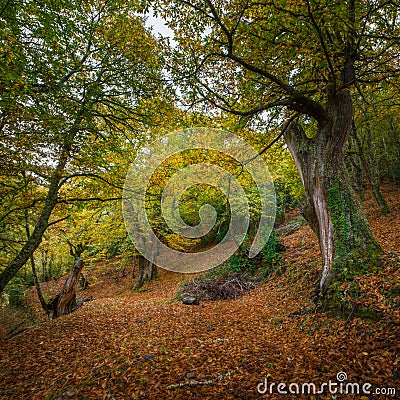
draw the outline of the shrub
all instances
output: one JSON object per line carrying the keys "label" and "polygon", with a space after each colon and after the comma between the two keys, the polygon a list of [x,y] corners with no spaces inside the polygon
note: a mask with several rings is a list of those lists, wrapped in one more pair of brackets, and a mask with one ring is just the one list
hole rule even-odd
{"label": "shrub", "polygon": [[258,255],[251,260],[248,256],[248,251],[250,240],[246,237],[241,246],[235,254],[231,256],[227,262],[232,272],[236,273],[241,272],[246,272],[252,275],[257,272],[264,278],[273,272],[280,263],[284,249],[283,244],[278,239],[275,230],[273,230],[267,243]]}
{"label": "shrub", "polygon": [[18,307],[22,306],[24,303],[24,298],[26,289],[26,285],[25,280],[19,277],[14,277],[7,286],[6,289],[6,293],[8,296],[9,305],[13,306]]}
{"label": "shrub", "polygon": [[279,264],[284,247],[278,240],[275,232],[273,231],[267,243],[259,255],[250,260],[248,257],[249,239],[247,237],[234,255],[233,255],[223,264],[208,271],[201,276],[183,284],[178,293],[178,298],[186,296],[193,296],[199,299],[206,300],[212,300],[236,298],[246,294],[249,290],[253,289],[260,283],[261,279],[269,275],[276,269]]}

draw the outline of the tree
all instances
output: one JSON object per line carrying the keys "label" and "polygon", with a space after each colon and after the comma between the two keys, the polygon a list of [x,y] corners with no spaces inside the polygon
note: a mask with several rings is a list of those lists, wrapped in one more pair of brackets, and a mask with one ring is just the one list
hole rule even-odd
{"label": "tree", "polygon": [[133,287],[134,291],[140,289],[145,283],[149,282],[156,277],[157,273],[157,268],[155,264],[141,255],[137,255],[135,258],[135,262],[137,263],[138,269],[138,276],[136,282]]}
{"label": "tree", "polygon": [[356,101],[356,110],[352,132],[353,139],[362,165],[365,171],[365,175],[371,187],[372,192],[382,215],[389,213],[390,209],[382,193],[380,186],[381,178],[389,177],[387,170],[391,171],[395,171],[399,162],[393,161],[385,141],[389,140],[392,151],[396,148],[396,132],[392,128],[390,121],[394,122],[394,115],[398,115],[398,92],[392,88],[387,89],[384,81],[364,90],[359,87],[361,96]]}
{"label": "tree", "polygon": [[353,116],[353,96],[357,96],[357,87],[384,80],[389,86],[399,72],[399,2],[349,0],[343,1],[299,1],[276,0],[269,2],[234,0],[228,1],[164,0],[161,6],[154,5],[174,31],[174,47],[167,48],[170,70],[181,88],[186,104],[215,108],[247,118],[265,113],[270,117],[275,111],[279,124],[285,118],[282,134],[299,170],[305,191],[304,215],[318,237],[323,260],[323,268],[320,289],[325,294],[334,274],[363,273],[363,265],[374,262],[381,250],[373,234],[351,185],[345,163],[344,151],[351,131]]}
{"label": "tree", "polygon": [[382,193],[380,185],[381,183],[378,167],[374,153],[372,147],[372,134],[371,129],[370,122],[367,118],[366,123],[366,130],[365,141],[366,149],[364,149],[358,134],[356,125],[353,123],[352,135],[357,146],[358,150],[358,154],[360,158],[366,174],[368,180],[371,186],[371,189],[377,204],[380,210],[381,215],[385,215],[390,213],[390,209]]}
{"label": "tree", "polygon": [[88,248],[82,243],[80,243],[76,246],[69,242],[70,248],[70,253],[74,258],[74,262],[73,267],[66,280],[60,293],[57,294],[50,304],[46,307],[50,314],[50,318],[56,318],[71,313],[75,306],[76,294],[76,290],[79,284],[81,274],[84,264],[82,258],[82,253]]}
{"label": "tree", "polygon": [[[0,275],[0,292],[30,258],[39,245],[47,228],[58,221],[52,219],[53,210],[60,204],[72,201],[66,192],[60,195],[65,184],[80,178],[100,179],[114,164],[92,166],[89,155],[97,156],[94,151],[100,143],[111,142],[114,136],[123,135],[129,130],[135,132],[145,116],[137,110],[140,100],[156,96],[161,86],[160,73],[160,63],[157,56],[156,43],[144,27],[143,20],[133,14],[138,7],[137,2],[111,0],[104,3],[89,3],[78,0],[40,4],[34,1],[8,1],[1,11],[1,41],[6,44],[0,63],[0,69],[3,74],[0,83],[0,135],[2,161],[6,161],[7,169],[3,171],[5,181],[7,176],[16,176],[22,171],[42,188],[41,195],[34,204],[39,206],[36,219],[31,218],[34,228],[27,239],[17,247],[15,255]],[[136,140],[132,136],[124,139],[125,143]],[[22,208],[33,208],[26,201]],[[99,194],[96,199],[105,200]]]}

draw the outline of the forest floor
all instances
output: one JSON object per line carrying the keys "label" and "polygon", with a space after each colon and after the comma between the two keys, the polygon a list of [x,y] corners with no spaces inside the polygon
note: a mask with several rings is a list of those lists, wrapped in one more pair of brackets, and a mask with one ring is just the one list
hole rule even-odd
{"label": "forest floor", "polygon": [[[400,188],[387,185],[384,191],[393,213],[381,217],[371,197],[364,202],[366,213],[376,236],[386,252],[382,269],[370,275],[357,279],[360,292],[357,301],[359,308],[369,311],[361,319],[356,313],[348,319],[315,312],[312,296],[321,273],[319,253],[316,237],[306,225],[283,239],[286,249],[280,269],[264,283],[244,296],[233,300],[204,301],[198,306],[189,306],[175,300],[178,288],[188,276],[160,270],[159,277],[139,292],[132,292],[131,269],[122,269],[118,260],[100,263],[86,272],[92,285],[78,294],[80,298],[94,297],[71,315],[41,323],[8,340],[4,338],[10,327],[6,323],[17,317],[8,310],[2,309],[0,319],[3,323],[3,337],[0,341],[0,399],[126,399],[290,399],[294,398],[327,399],[355,398],[360,399],[400,399],[399,343],[400,333],[399,293],[400,241]],[[313,383],[324,393],[314,395],[286,394],[278,393],[278,383],[286,383],[285,389],[301,388],[303,383]],[[360,384],[360,395],[332,394],[334,389],[340,389],[340,378],[343,386],[348,383]],[[397,395],[380,395],[391,388],[396,388]],[[369,383],[369,393],[362,392],[362,386]],[[61,281],[49,283],[54,291]],[[265,389],[267,378],[268,394],[258,393]],[[331,382],[331,391],[324,385]]]}

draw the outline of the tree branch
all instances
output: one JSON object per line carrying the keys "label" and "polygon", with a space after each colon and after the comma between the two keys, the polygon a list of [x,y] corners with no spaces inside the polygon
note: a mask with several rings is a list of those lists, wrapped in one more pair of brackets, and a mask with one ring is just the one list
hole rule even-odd
{"label": "tree branch", "polygon": [[330,73],[332,77],[332,82],[333,86],[332,88],[333,92],[335,92],[337,87],[335,71],[324,40],[323,35],[315,19],[311,9],[310,1],[308,0],[307,1],[307,5],[308,13],[311,19],[312,24],[317,33],[326,59],[329,67]]}

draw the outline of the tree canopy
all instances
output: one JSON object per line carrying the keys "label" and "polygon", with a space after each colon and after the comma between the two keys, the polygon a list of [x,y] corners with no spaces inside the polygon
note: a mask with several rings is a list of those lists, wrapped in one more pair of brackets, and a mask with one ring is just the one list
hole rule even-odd
{"label": "tree canopy", "polygon": [[[247,139],[273,166],[281,220],[287,207],[298,206],[319,239],[323,262],[320,289],[325,293],[333,277],[362,272],[365,260],[376,260],[382,250],[373,235],[352,187],[353,180],[361,197],[364,181],[369,182],[382,213],[390,211],[379,189],[381,177],[391,175],[394,180],[398,169],[398,141],[399,33],[398,1],[285,1],[192,1],[188,0],[83,2],[77,1],[39,3],[26,0],[6,2],[1,9],[0,106],[1,203],[0,210],[2,269],[0,291],[33,255],[49,227],[67,218],[78,221],[92,213],[105,225],[93,232],[93,246],[98,247],[102,230],[109,226],[116,228],[106,248],[128,249],[119,206],[109,202],[120,200],[125,174],[138,148],[171,130],[203,125],[224,128]],[[164,241],[180,248],[190,247],[186,239],[172,236],[160,214],[160,194],[172,173],[203,156],[190,152],[171,161],[167,169],[154,176],[148,188],[148,215]],[[208,187],[193,188],[183,195],[180,211],[186,220],[195,225],[199,217],[196,210],[209,200],[214,201],[222,219],[216,225],[220,233],[229,218],[224,199]],[[171,40],[157,40],[145,26],[145,15],[149,8],[166,20],[174,35]],[[218,155],[209,159],[229,170],[227,159]],[[257,225],[256,201],[252,203],[252,225]],[[377,162],[386,166],[385,173],[377,169]]]}
{"label": "tree canopy", "polygon": [[355,0],[330,2],[324,1],[275,1],[269,2],[247,1],[203,1],[162,1],[154,5],[174,31],[174,44],[171,49],[170,67],[180,87],[186,87],[186,101],[196,102],[204,100],[230,112],[245,116],[280,107],[289,110],[297,111],[321,122],[325,116],[326,94],[354,87],[361,89],[366,84],[395,85],[398,81],[399,27],[398,2],[374,1],[361,2]]}
{"label": "tree canopy", "polygon": [[[51,217],[54,209],[58,204],[90,198],[103,200],[108,199],[107,190],[76,197],[76,188],[89,187],[88,180],[97,178],[107,185],[110,172],[118,163],[118,155],[133,153],[145,132],[144,122],[146,114],[145,102],[160,95],[161,82],[160,61],[157,55],[157,44],[144,27],[144,21],[134,13],[139,4],[132,2],[110,1],[106,3],[89,3],[81,1],[50,2],[43,5],[33,1],[10,1],[3,7],[1,20],[2,28],[1,86],[1,157],[6,166],[2,171],[4,181],[11,175],[14,182],[2,186],[4,203],[3,224],[13,225],[12,219],[24,210],[32,213],[30,225],[34,228],[29,238],[15,238],[9,264],[0,277],[0,291],[27,261],[40,242],[48,226],[55,222]],[[22,202],[20,194],[29,189],[28,185],[36,187],[35,196]],[[70,185],[68,191],[60,191],[66,183]],[[20,204],[11,204],[17,194]],[[121,183],[112,179],[114,187]]]}
{"label": "tree canopy", "polygon": [[158,3],[154,5],[175,32],[174,45],[166,48],[171,73],[183,93],[183,99],[189,104],[206,110],[210,107],[246,118],[265,114],[264,119],[276,120],[275,125],[283,125],[281,132],[299,170],[305,191],[304,215],[318,237],[323,259],[323,270],[320,285],[321,292],[325,293],[334,275],[339,275],[348,270],[359,273],[366,260],[376,260],[381,250],[374,237],[353,190],[345,163],[345,151],[353,123],[355,98],[378,83],[384,86],[395,88],[398,82],[399,70],[399,3],[380,1],[361,2],[355,0],[331,2],[307,0],[303,2],[280,0],[270,2],[248,1],[195,1],[177,0]]}

